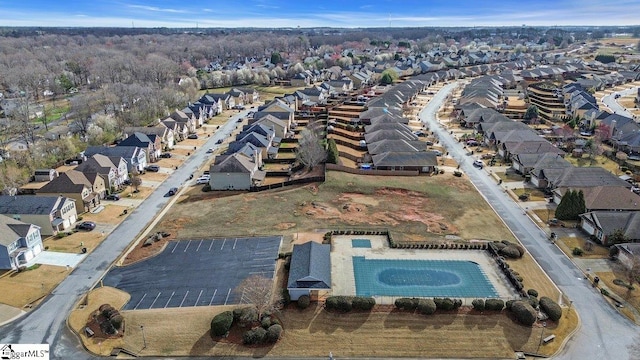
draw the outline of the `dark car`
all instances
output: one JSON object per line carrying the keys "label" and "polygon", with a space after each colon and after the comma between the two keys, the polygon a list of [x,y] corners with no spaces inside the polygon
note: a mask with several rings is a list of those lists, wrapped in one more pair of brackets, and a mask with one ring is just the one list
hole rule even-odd
{"label": "dark car", "polygon": [[178,192],[178,188],[174,187],[170,188],[170,189],[167,194],[169,195],[167,196],[172,196],[176,194]]}
{"label": "dark car", "polygon": [[196,134],[190,134],[186,137],[189,139],[198,139],[198,135]]}
{"label": "dark car", "polygon": [[105,197],[106,200],[111,200],[116,201],[120,200],[120,195],[118,194],[110,194]]}
{"label": "dark car", "polygon": [[96,225],[94,222],[90,221],[84,221],[84,222],[77,224],[75,228],[79,230],[83,230],[90,231],[95,229]]}
{"label": "dark car", "polygon": [[160,168],[158,165],[150,165],[145,168],[146,171],[155,172],[159,172]]}
{"label": "dark car", "polygon": [[162,153],[161,155],[160,153],[160,158],[171,158],[172,156],[172,154],[170,153]]}

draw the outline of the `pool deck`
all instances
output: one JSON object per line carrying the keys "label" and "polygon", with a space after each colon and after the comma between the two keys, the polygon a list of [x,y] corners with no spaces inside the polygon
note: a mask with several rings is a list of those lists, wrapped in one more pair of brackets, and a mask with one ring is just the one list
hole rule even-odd
{"label": "pool deck", "polygon": [[[482,269],[487,277],[493,285],[500,298],[509,299],[517,297],[515,291],[506,281],[494,261],[484,250],[450,250],[404,249],[392,249],[388,247],[386,236],[372,235],[333,235],[332,240],[331,262],[332,270],[332,291],[334,295],[356,295],[355,281],[352,256],[363,256],[368,259],[407,260],[459,260],[476,262]],[[372,248],[353,248],[351,239],[370,239]],[[379,303],[393,303],[393,299],[389,297],[379,297]]]}

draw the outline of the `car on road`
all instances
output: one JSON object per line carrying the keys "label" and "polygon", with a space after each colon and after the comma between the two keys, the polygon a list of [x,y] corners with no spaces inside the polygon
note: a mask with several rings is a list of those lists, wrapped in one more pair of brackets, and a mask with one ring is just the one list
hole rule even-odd
{"label": "car on road", "polygon": [[439,150],[431,150],[431,152],[435,153],[436,156],[442,156],[442,152]]}
{"label": "car on road", "polygon": [[189,139],[198,139],[198,135],[196,134],[190,134],[186,137]]}
{"label": "car on road", "polygon": [[209,148],[206,152],[208,154],[210,154],[214,152],[214,149],[213,148]]}
{"label": "car on road", "polygon": [[173,195],[177,194],[178,190],[178,188],[176,187],[172,187],[172,189],[171,187],[167,193],[168,196],[173,196]]}
{"label": "car on road", "polygon": [[216,141],[216,144],[221,144],[225,141],[222,139],[220,139]]}
{"label": "car on road", "polygon": [[172,156],[172,154],[170,153],[163,153],[158,157],[163,158],[171,158]]}
{"label": "car on road", "polygon": [[95,229],[96,227],[96,223],[91,221],[85,221],[83,222],[78,224],[74,227],[78,230],[82,230],[91,231]]}
{"label": "car on road", "polygon": [[110,194],[105,197],[106,200],[111,200],[116,201],[120,200],[120,195],[118,194]]}
{"label": "car on road", "polygon": [[485,166],[483,162],[484,161],[478,160],[476,160],[473,162],[473,166],[478,168],[481,169]]}
{"label": "car on road", "polygon": [[235,105],[233,108],[233,109],[240,110],[245,110],[245,106],[239,105]]}
{"label": "car on road", "polygon": [[158,165],[150,165],[146,167],[145,166],[145,170],[151,172],[159,172],[160,168]]}

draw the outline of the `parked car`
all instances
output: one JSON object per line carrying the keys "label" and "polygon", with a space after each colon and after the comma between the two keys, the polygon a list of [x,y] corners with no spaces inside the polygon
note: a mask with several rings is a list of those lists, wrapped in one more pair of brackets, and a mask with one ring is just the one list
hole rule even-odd
{"label": "parked car", "polygon": [[172,156],[172,154],[170,153],[163,153],[158,157],[163,158],[171,158]]}
{"label": "parked car", "polygon": [[215,152],[214,151],[214,149],[213,148],[209,148],[206,152],[208,154]]}
{"label": "parked car", "polygon": [[208,184],[210,180],[210,177],[206,176],[207,177],[203,176],[196,179],[196,184]]}
{"label": "parked car", "polygon": [[167,194],[168,196],[172,196],[176,194],[178,192],[178,188],[174,187],[173,187],[171,188],[170,188]]}
{"label": "parked car", "polygon": [[442,152],[439,150],[431,150],[431,152],[435,153],[436,156],[442,156]]}
{"label": "parked car", "polygon": [[422,137],[426,136],[426,133],[422,131],[418,130],[419,131],[414,131],[413,134],[419,137]]}
{"label": "parked car", "polygon": [[198,135],[196,134],[190,134],[186,137],[189,139],[198,139]]}
{"label": "parked car", "polygon": [[96,226],[95,222],[89,221],[85,221],[83,222],[78,224],[74,227],[78,230],[83,230],[90,231],[94,230]]}
{"label": "parked car", "polygon": [[470,139],[472,140],[467,140],[466,143],[467,146],[477,146],[480,144],[474,139]]}
{"label": "parked car", "polygon": [[245,106],[239,105],[235,105],[233,108],[233,109],[240,110],[245,110]]}
{"label": "parked car", "polygon": [[150,165],[146,167],[145,170],[151,172],[159,172],[160,168],[158,165]]}
{"label": "parked car", "polygon": [[225,141],[222,139],[220,139],[216,141],[216,144],[221,144]]}
{"label": "parked car", "polygon": [[110,194],[105,197],[106,200],[111,200],[116,201],[120,200],[120,195],[118,194]]}
{"label": "parked car", "polygon": [[481,169],[484,167],[484,163],[480,160],[476,160],[473,162],[473,166],[478,168]]}

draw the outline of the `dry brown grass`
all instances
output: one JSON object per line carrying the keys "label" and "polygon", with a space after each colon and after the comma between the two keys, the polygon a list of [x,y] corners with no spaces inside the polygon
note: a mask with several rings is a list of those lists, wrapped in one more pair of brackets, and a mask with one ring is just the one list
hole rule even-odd
{"label": "dry brown grass", "polygon": [[[510,358],[515,350],[536,351],[542,329],[521,327],[503,314],[442,314],[423,316],[393,311],[365,313],[333,314],[312,306],[302,312],[292,307],[280,314],[284,329],[283,337],[276,345],[252,348],[224,342],[213,342],[209,333],[211,317],[229,307],[203,307],[161,310],[123,311],[129,331],[125,337],[125,348],[135,351],[144,356],[247,356],[318,357],[325,356],[331,351],[335,356],[348,357],[370,356],[375,357],[458,357],[462,354],[471,358]],[[557,337],[555,341],[541,347],[541,353],[549,355],[556,351],[563,339],[576,325],[575,313],[562,321],[560,325],[550,324],[545,330],[546,334],[554,333]],[[143,350],[142,332],[137,329],[143,324],[148,347]]]}
{"label": "dry brown grass", "polygon": [[[626,274],[622,271],[615,271],[613,272],[598,272],[597,275],[606,285],[610,290],[633,306],[636,310],[640,311],[640,291],[638,288],[638,284],[634,285],[635,289],[633,290],[629,290],[625,287],[620,286],[613,283],[613,279],[618,279],[623,280],[626,284],[628,281]],[[634,315],[631,319],[635,319]]]}
{"label": "dry brown grass", "polygon": [[[103,304],[109,304],[117,309],[121,309],[130,299],[130,295],[120,290],[110,287],[100,287],[88,293],[84,301],[74,310],[70,314],[68,318],[68,324],[79,337],[87,349],[92,353],[104,356],[108,356],[113,348],[118,347],[123,347],[125,339],[121,337],[112,339],[107,339],[96,337],[88,338],[85,333],[84,329],[91,314],[99,308]],[[133,328],[126,317],[124,325],[125,335],[127,331],[133,332],[140,327]]]}
{"label": "dry brown grass", "polygon": [[94,250],[103,240],[104,238],[99,231],[86,232],[84,231],[79,231],[77,232],[62,238],[52,237],[46,239],[43,243],[46,248],[47,246],[49,251],[69,253],[80,253],[83,246],[86,247],[89,253]]}
{"label": "dry brown grass", "polygon": [[124,191],[121,194],[122,197],[125,197],[133,199],[139,199],[141,200],[146,198],[156,189],[149,187],[144,186],[140,186],[138,187],[138,191],[137,193],[133,193],[133,188],[129,187]]}
{"label": "dry brown grass", "polygon": [[15,273],[0,278],[0,302],[18,308],[22,308],[29,304],[35,305],[45,296],[51,292],[67,275],[69,272],[63,267],[47,265],[42,265],[35,269]]}
{"label": "dry brown grass", "polygon": [[141,179],[148,181],[161,182],[165,180],[168,176],[168,174],[167,173],[159,172],[147,172],[144,174],[140,175]]}
{"label": "dry brown grass", "polygon": [[529,200],[527,201],[544,201],[546,200],[545,196],[543,192],[537,189],[527,188],[514,188],[516,189],[512,189],[512,190],[516,196],[517,197],[518,197],[523,194],[529,194]]}
{"label": "dry brown grass", "polygon": [[537,290],[540,296],[546,296],[558,302],[561,294],[559,290],[538,265],[528,252],[521,258],[516,260],[510,259],[506,261],[510,264],[510,268],[518,272],[523,278],[523,284],[525,289],[533,289]]}
{"label": "dry brown grass", "polygon": [[586,244],[588,240],[579,236],[574,237],[564,237],[560,238],[557,242],[558,245],[565,254],[570,257],[576,257],[572,254],[572,250],[576,247],[578,247],[584,250],[584,254],[578,258],[589,259],[605,259],[609,257],[609,250],[606,248],[595,243],[591,243],[593,244],[590,251],[586,251]]}
{"label": "dry brown grass", "polygon": [[131,209],[127,206],[119,205],[119,202],[107,201],[103,201],[101,205],[105,208],[98,213],[91,213],[91,212],[83,214],[83,221],[93,221],[102,224],[109,224],[113,225],[118,224],[129,214],[120,216],[125,209]]}

